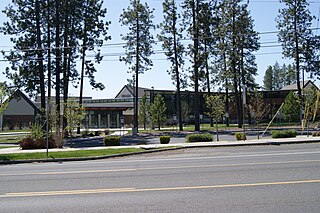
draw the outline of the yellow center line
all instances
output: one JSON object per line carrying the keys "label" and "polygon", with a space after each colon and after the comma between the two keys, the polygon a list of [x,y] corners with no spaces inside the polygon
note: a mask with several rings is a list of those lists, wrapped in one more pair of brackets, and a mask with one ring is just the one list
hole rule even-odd
{"label": "yellow center line", "polygon": [[94,194],[109,193],[125,193],[140,192],[161,191],[165,191],[188,190],[212,189],[223,188],[247,187],[271,186],[280,185],[301,184],[320,183],[320,180],[298,180],[296,181],[272,182],[252,183],[232,184],[201,186],[188,186],[176,187],[154,188],[144,188],[140,189],[132,188],[125,188],[103,189],[79,190],[57,191],[32,192],[8,193],[4,195],[0,195],[0,198],[19,197],[24,197],[47,196],[70,195]]}
{"label": "yellow center line", "polygon": [[136,171],[153,170],[159,170],[180,169],[191,169],[200,168],[221,167],[243,166],[265,165],[269,165],[286,164],[309,163],[315,163],[320,162],[320,160],[305,160],[301,161],[290,161],[268,162],[256,162],[252,163],[230,164],[219,164],[221,165],[215,164],[202,165],[192,166],[181,166],[163,167],[137,168],[129,169],[99,170],[91,170],[73,171],[51,172],[46,172],[24,173],[10,173],[0,174],[0,176],[15,176],[36,175],[55,175],[72,174],[76,174],[97,173],[101,173],[122,172],[132,172]]}

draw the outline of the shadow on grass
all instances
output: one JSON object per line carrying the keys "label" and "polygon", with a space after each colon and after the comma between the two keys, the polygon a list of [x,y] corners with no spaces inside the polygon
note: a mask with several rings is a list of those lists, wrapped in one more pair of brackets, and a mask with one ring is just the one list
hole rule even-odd
{"label": "shadow on grass", "polygon": [[10,161],[11,159],[11,158],[5,155],[1,155],[3,156],[0,156],[0,161]]}

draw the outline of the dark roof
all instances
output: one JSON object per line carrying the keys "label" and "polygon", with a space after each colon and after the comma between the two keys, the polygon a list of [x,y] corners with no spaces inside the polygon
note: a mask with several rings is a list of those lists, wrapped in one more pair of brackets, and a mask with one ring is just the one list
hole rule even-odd
{"label": "dark roof", "polygon": [[[134,87],[130,85],[125,85],[116,96],[115,98],[117,98],[121,93],[124,89],[127,89],[132,96],[133,98],[134,96]],[[148,88],[138,87],[138,97],[142,97],[145,93],[145,92],[151,90]]]}
{"label": "dark roof", "polygon": [[37,111],[38,114],[40,112],[39,108],[35,105],[35,103],[30,100],[25,94],[18,89],[9,97],[9,100],[15,99],[19,99],[19,97],[23,98],[26,102],[27,101],[28,104]]}

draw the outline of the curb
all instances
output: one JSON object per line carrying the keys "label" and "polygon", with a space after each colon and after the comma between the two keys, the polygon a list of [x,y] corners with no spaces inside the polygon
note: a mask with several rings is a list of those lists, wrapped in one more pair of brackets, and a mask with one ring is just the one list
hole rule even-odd
{"label": "curb", "polygon": [[122,154],[118,154],[103,156],[90,157],[76,158],[68,158],[48,159],[44,159],[30,160],[26,160],[6,161],[0,161],[0,165],[23,164],[32,163],[42,163],[57,162],[59,163],[73,161],[80,161],[99,160],[111,158],[124,157],[129,156],[146,154],[153,153],[168,151],[179,150],[179,149],[183,149],[186,147],[174,147],[176,148],[171,148],[155,149],[138,152],[126,153]]}
{"label": "curb", "polygon": [[318,140],[310,140],[290,141],[286,141],[276,142],[278,141],[262,142],[243,143],[235,144],[232,143],[228,144],[202,144],[198,142],[192,143],[187,143],[183,146],[179,146],[172,148],[161,148],[157,149],[157,148],[145,150],[146,151],[128,153],[103,156],[90,157],[76,158],[68,158],[48,159],[28,160],[6,161],[0,161],[0,165],[26,164],[29,163],[43,163],[56,162],[58,163],[74,161],[82,161],[99,160],[113,158],[117,158],[129,156],[140,155],[154,153],[177,150],[193,148],[205,148],[212,147],[210,148],[225,147],[232,147],[255,146],[276,146],[294,144],[305,144],[320,143],[320,139]]}

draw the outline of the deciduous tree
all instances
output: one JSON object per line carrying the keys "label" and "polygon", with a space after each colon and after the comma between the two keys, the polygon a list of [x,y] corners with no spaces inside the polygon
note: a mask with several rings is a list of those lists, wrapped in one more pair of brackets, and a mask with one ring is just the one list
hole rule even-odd
{"label": "deciduous tree", "polygon": [[165,102],[163,97],[159,94],[158,93],[155,97],[153,102],[150,107],[150,114],[151,120],[154,125],[157,125],[159,130],[160,130],[161,126],[166,119],[166,110],[167,110]]}
{"label": "deciduous tree", "polygon": [[215,96],[206,96],[205,100],[206,106],[208,110],[206,113],[209,117],[214,119],[216,124],[217,140],[218,142],[219,140],[219,135],[218,126],[218,122],[222,119],[224,114],[225,114],[224,101],[222,96],[218,95],[213,95]]}

